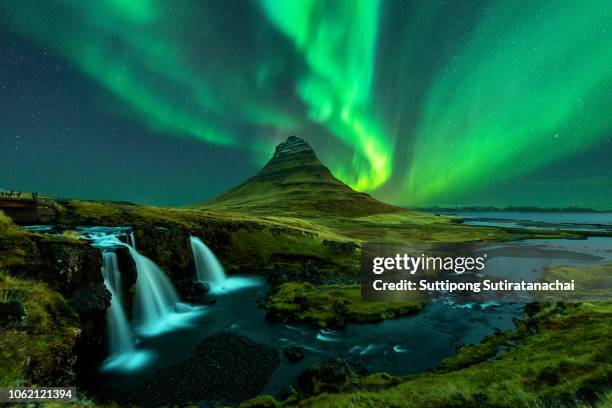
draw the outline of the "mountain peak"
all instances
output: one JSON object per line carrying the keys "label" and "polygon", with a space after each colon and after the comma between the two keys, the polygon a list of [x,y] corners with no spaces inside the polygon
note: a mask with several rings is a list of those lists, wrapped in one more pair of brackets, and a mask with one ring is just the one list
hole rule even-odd
{"label": "mountain peak", "polygon": [[263,214],[296,215],[356,216],[403,211],[398,208],[378,201],[367,194],[355,191],[337,179],[325,165],[320,162],[311,146],[304,140],[296,136],[291,136],[276,147],[272,157],[258,173],[238,186],[205,204],[206,208],[221,208],[236,211]]}
{"label": "mountain peak", "polygon": [[256,177],[267,177],[277,173],[286,174],[300,172],[313,177],[323,175],[331,177],[329,170],[320,162],[311,146],[303,139],[296,136],[290,136],[286,141],[281,143],[276,146],[273,156],[266,164],[261,171]]}
{"label": "mountain peak", "polygon": [[283,142],[276,146],[275,151],[273,158],[277,158],[282,157],[296,155],[310,155],[314,158],[316,158],[314,151],[310,145],[304,140],[296,136],[289,136],[287,140]]}

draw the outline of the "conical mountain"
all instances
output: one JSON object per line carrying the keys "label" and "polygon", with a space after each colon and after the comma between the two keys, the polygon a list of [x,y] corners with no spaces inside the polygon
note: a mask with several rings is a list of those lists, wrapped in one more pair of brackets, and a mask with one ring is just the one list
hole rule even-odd
{"label": "conical mountain", "polygon": [[364,193],[357,192],[333,176],[329,169],[320,162],[311,146],[301,138],[290,136],[286,141],[278,145],[273,156],[260,172],[243,183],[209,202],[197,205],[198,208],[213,208],[250,213],[284,215],[356,217],[382,213],[400,212],[402,209],[381,202]]}

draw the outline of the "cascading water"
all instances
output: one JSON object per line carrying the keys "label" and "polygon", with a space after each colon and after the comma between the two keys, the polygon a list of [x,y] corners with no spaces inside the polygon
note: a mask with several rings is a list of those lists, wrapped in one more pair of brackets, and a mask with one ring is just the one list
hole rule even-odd
{"label": "cascading water", "polygon": [[150,335],[155,334],[161,330],[163,325],[176,312],[179,305],[179,298],[173,286],[170,281],[157,265],[150,259],[142,255],[131,246],[126,244],[122,244],[127,247],[135,263],[137,271],[137,279],[135,291],[134,306],[134,323],[136,331],[142,334]]}
{"label": "cascading water", "polygon": [[128,236],[127,235],[129,242],[128,242],[135,250],[136,248],[135,237],[133,232],[130,232]]}
{"label": "cascading water", "polygon": [[122,228],[112,228],[96,227],[88,228],[82,227],[81,231],[87,232],[83,237],[91,241],[93,246],[100,249],[102,253],[103,262],[101,270],[105,285],[111,294],[111,303],[106,312],[107,331],[109,356],[102,365],[102,371],[130,371],[137,370],[148,364],[153,355],[148,351],[136,349],[135,338],[127,318],[123,304],[122,281],[121,273],[118,265],[116,249],[124,245],[118,238],[126,234]]}
{"label": "cascading water", "polygon": [[111,295],[111,306],[106,310],[107,329],[109,345],[109,353],[111,358],[125,352],[130,352],[134,350],[134,343],[133,338],[123,306],[121,298],[121,277],[118,265],[116,253],[111,250],[102,251],[103,259],[102,273],[104,278],[104,282]]}
{"label": "cascading water", "polygon": [[119,269],[118,263],[117,256],[113,249],[102,251],[103,260],[102,273],[105,280],[106,285],[109,290],[115,292],[119,301],[122,294],[122,290],[121,273]]}
{"label": "cascading water", "polygon": [[[153,356],[150,351],[138,349],[135,340],[137,335],[144,336],[156,335],[188,324],[189,320],[201,312],[201,308],[193,308],[181,302],[172,284],[161,269],[151,260],[138,252],[134,247],[135,243],[133,232],[124,227],[81,227],[82,237],[92,242],[92,246],[102,250],[103,262],[102,271],[104,282],[112,297],[110,306],[107,310],[107,324],[109,351],[109,356],[102,365],[102,370],[132,371],[141,369],[148,364]],[[122,301],[122,281],[117,259],[116,250],[122,247],[127,248],[134,262],[137,272],[134,299],[134,321],[129,325]]]}
{"label": "cascading water", "polygon": [[197,276],[198,281],[202,281],[209,282],[211,285],[216,286],[223,284],[226,279],[225,271],[216,257],[206,244],[197,237],[192,236],[190,237],[191,247],[194,258]]}
{"label": "cascading water", "polygon": [[255,278],[243,277],[227,277],[222,266],[214,254],[210,249],[202,240],[195,236],[191,236],[190,241],[195,263],[197,280],[203,282],[208,282],[210,285],[210,294],[221,295],[229,293],[249,287],[261,285],[261,281]]}

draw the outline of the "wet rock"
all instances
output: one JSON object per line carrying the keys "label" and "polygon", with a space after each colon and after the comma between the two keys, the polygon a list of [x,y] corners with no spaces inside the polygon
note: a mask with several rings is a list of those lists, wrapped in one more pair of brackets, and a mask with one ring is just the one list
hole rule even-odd
{"label": "wet rock", "polygon": [[75,291],[69,301],[69,305],[79,316],[80,326],[82,333],[74,349],[74,354],[79,356],[76,362],[75,367],[76,372],[82,383],[88,382],[96,373],[96,368],[106,355],[106,340],[107,336],[106,319],[106,310],[110,306],[112,295],[103,283],[91,288],[85,287]]}
{"label": "wet rock", "polygon": [[92,288],[83,288],[76,290],[69,302],[72,309],[80,316],[93,313],[105,311],[110,305],[111,301],[111,294],[103,284]]}
{"label": "wet rock", "polygon": [[284,354],[288,361],[292,363],[295,363],[304,359],[304,351],[303,347],[296,346],[292,346],[290,347],[285,347],[283,351]]}
{"label": "wet rock", "polygon": [[184,300],[189,303],[204,304],[210,304],[215,303],[214,299],[205,299],[206,294],[210,292],[210,285],[206,282],[189,282],[182,290]]}
{"label": "wet rock", "polygon": [[195,292],[202,294],[205,294],[209,292],[210,290],[210,284],[207,282],[203,282],[197,281],[199,282],[195,282],[193,286]]}

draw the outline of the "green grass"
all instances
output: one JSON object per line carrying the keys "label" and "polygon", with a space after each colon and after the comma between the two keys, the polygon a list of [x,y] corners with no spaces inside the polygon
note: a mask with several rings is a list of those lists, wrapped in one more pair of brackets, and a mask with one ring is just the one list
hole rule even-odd
{"label": "green grass", "polygon": [[349,322],[376,322],[390,318],[395,318],[416,313],[424,307],[425,303],[421,301],[395,302],[367,302],[361,300],[360,287],[356,285],[316,285],[305,283],[290,282],[283,284],[272,294],[267,297],[265,304],[266,309],[279,319],[286,319],[290,321],[313,324],[319,327],[339,327]]}
{"label": "green grass", "polygon": [[78,317],[70,308],[62,296],[42,283],[17,279],[0,272],[0,302],[18,302],[25,310],[25,320],[10,327],[0,327],[0,386],[33,385],[51,386],[50,381],[62,381],[56,374],[62,371],[61,365],[65,364],[69,368],[76,358],[72,349],[80,333]]}
{"label": "green grass", "polygon": [[589,267],[582,267],[567,265],[550,265],[546,266],[544,274],[541,280],[550,282],[557,280],[565,282],[575,281],[575,290],[570,292],[558,291],[551,291],[539,293],[538,297],[544,300],[554,301],[554,300],[577,301],[612,301],[612,263],[591,266]]}

